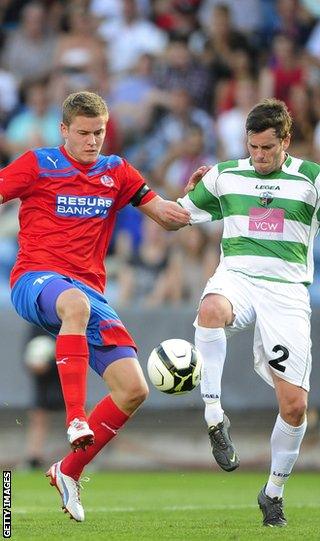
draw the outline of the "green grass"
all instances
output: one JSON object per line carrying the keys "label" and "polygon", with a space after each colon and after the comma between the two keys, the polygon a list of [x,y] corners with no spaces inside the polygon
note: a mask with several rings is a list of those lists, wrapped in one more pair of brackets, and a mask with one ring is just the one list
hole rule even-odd
{"label": "green grass", "polygon": [[229,540],[295,540],[300,537],[307,541],[320,540],[320,474],[296,474],[289,480],[286,492],[286,515],[289,523],[286,528],[262,528],[261,515],[256,503],[257,494],[265,481],[265,476],[256,473],[236,472],[230,474],[206,472],[162,473],[92,473],[82,493],[82,499],[86,512],[85,523],[76,523],[63,514],[60,508],[60,498],[56,490],[50,486],[41,473],[14,472],[12,487],[12,540],[79,541],[99,540],[116,541],[145,541],[176,540],[180,541]]}

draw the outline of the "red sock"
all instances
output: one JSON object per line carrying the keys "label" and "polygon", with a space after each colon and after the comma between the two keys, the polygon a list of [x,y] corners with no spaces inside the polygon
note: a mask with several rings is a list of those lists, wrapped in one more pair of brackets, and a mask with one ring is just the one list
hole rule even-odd
{"label": "red sock", "polygon": [[95,442],[85,450],[79,449],[76,453],[72,452],[63,459],[61,466],[62,473],[78,480],[81,474],[83,469],[109,441],[117,434],[117,430],[123,426],[129,417],[116,406],[109,394],[97,404],[89,417],[88,422],[95,435]]}
{"label": "red sock", "polygon": [[56,342],[56,362],[61,384],[66,410],[66,422],[67,427],[73,419],[77,418],[82,420],[86,420],[85,406],[86,396],[87,374],[89,355],[88,346],[86,336],[80,335],[58,335]]}

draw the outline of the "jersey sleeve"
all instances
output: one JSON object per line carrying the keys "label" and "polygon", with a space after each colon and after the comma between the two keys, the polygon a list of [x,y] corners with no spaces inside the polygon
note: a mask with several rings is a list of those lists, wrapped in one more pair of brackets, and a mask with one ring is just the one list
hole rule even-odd
{"label": "jersey sleeve", "polygon": [[315,182],[315,187],[317,188],[317,192],[319,195],[317,203],[317,210],[316,215],[318,223],[318,226],[320,230],[320,171]]}
{"label": "jersey sleeve", "polygon": [[38,177],[38,166],[36,158],[32,151],[28,151],[0,171],[0,193],[2,196],[4,202],[17,198],[24,199],[32,189],[34,180]]}
{"label": "jersey sleeve", "polygon": [[[142,186],[146,184],[146,180],[144,178],[137,169],[136,169],[125,160],[123,160],[123,164],[121,168],[121,188],[119,196],[117,203],[117,210],[122,208],[132,201],[131,200],[137,193]],[[150,190],[142,197],[139,206],[148,202],[156,196],[156,193]]]}
{"label": "jersey sleeve", "polygon": [[214,166],[198,183],[193,191],[189,192],[186,196],[178,199],[178,203],[192,213],[190,223],[193,224],[203,222],[218,220],[222,220],[222,212],[216,186],[216,182],[219,175],[217,166]]}

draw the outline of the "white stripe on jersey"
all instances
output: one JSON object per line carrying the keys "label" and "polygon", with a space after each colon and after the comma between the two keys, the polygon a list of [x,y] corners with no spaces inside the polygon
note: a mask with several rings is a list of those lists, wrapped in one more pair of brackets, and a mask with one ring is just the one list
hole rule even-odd
{"label": "white stripe on jersey", "polygon": [[312,281],[313,271],[312,259],[310,262],[310,268],[308,268],[306,274],[306,266],[302,264],[290,263],[279,258],[265,257],[255,255],[247,256],[235,255],[237,256],[228,256],[223,258],[224,265],[229,269],[236,271],[241,272],[250,276],[274,278],[276,280],[282,280],[290,282],[301,282]]}

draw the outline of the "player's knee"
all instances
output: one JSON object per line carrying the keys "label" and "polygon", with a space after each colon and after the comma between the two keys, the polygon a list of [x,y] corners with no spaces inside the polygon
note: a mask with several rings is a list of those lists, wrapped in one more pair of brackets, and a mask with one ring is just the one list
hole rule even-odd
{"label": "player's knee", "polygon": [[304,421],[306,415],[307,407],[306,401],[302,398],[298,398],[290,402],[283,407],[283,412],[282,410],[281,415],[286,422],[292,426],[300,426]]}
{"label": "player's knee", "polygon": [[217,295],[210,294],[205,297],[202,301],[200,307],[198,317],[199,325],[212,328],[223,327],[228,323],[229,317],[229,312],[227,303],[228,301],[222,297]]}
{"label": "player's knee", "polygon": [[139,407],[148,397],[149,391],[146,381],[141,381],[132,384],[125,390],[124,394],[123,399],[126,405],[126,408],[133,411]]}
{"label": "player's knee", "polygon": [[80,291],[75,289],[71,289],[62,293],[58,299],[57,304],[57,310],[60,317],[63,321],[67,320],[71,320],[74,322],[79,322],[79,325],[86,325],[89,319],[90,315],[90,304],[88,299],[86,295]]}

